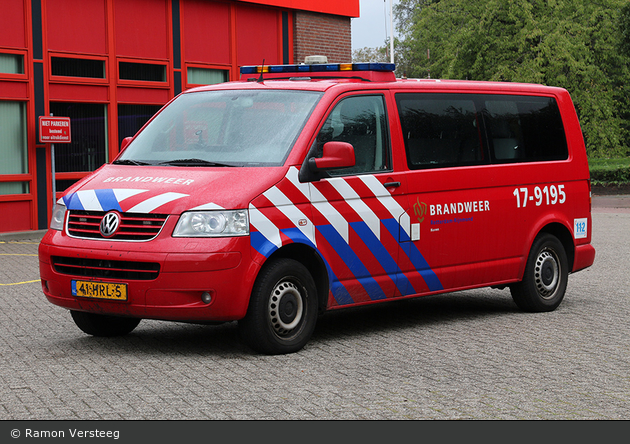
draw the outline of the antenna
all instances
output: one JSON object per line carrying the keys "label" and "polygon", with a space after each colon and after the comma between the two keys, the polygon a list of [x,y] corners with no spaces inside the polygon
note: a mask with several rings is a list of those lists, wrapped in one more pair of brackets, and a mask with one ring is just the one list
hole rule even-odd
{"label": "antenna", "polygon": [[390,44],[390,59],[391,63],[394,63],[394,37],[393,16],[393,0],[390,0],[390,27],[391,31]]}
{"label": "antenna", "polygon": [[[394,58],[394,36],[393,13],[393,0],[388,0],[390,1],[389,14],[389,22],[391,34],[389,37],[389,43],[390,63],[394,63],[395,59]],[[386,0],[383,0],[384,4],[385,31],[386,36],[386,42],[388,35],[387,19],[386,4]],[[386,56],[387,54],[387,48],[386,50]]]}
{"label": "antenna", "polygon": [[264,58],[262,64],[261,69],[260,76],[257,82],[260,83],[262,83],[264,79],[263,78],[264,66],[265,60]]}

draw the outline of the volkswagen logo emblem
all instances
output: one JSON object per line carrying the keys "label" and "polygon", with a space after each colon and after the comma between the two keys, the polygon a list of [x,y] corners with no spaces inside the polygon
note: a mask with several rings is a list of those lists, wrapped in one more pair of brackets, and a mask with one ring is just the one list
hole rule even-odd
{"label": "volkswagen logo emblem", "polygon": [[120,225],[120,215],[117,211],[112,211],[105,214],[101,221],[100,226],[100,232],[102,236],[108,238],[114,235],[117,231]]}

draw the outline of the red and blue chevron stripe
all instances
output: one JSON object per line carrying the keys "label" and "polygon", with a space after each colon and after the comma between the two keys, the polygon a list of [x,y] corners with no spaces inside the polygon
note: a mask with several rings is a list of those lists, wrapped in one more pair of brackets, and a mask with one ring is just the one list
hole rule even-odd
{"label": "red and blue chevron stripe", "polygon": [[346,305],[439,290],[443,289],[440,280],[409,237],[410,223],[409,217],[403,207],[373,175],[345,178],[332,178],[308,184],[301,184],[297,178],[298,170],[292,167],[281,182],[264,193],[250,204],[251,246],[260,259],[267,258],[279,248],[293,242],[300,242],[316,248],[325,262],[330,278],[330,305]]}
{"label": "red and blue chevron stripe", "polygon": [[188,196],[188,194],[169,192],[154,195],[147,190],[137,189],[97,189],[93,190],[82,190],[62,196],[62,201],[67,208],[71,210],[100,211],[105,211],[116,210],[121,212],[138,213],[150,213],[162,206],[175,200]]}

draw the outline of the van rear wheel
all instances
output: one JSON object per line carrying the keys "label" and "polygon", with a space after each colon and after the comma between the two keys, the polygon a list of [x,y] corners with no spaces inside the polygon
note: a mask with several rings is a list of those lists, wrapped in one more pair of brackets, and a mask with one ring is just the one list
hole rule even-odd
{"label": "van rear wheel", "polygon": [[75,323],[84,333],[95,336],[104,337],[122,336],[127,334],[134,330],[139,324],[141,319],[83,312],[71,310],[71,315]]}
{"label": "van rear wheel", "polygon": [[545,312],[555,310],[564,298],[568,277],[568,262],[566,252],[561,242],[553,235],[546,233],[542,233],[535,240],[530,251],[522,281],[510,286],[512,298],[520,309],[530,312]]}
{"label": "van rear wheel", "polygon": [[239,323],[240,334],[245,343],[257,352],[268,354],[282,354],[295,352],[303,348],[310,338],[314,330],[317,317],[317,295],[314,281],[308,270],[300,263],[291,259],[278,259],[265,266],[258,277],[251,295],[250,302],[246,316]]}

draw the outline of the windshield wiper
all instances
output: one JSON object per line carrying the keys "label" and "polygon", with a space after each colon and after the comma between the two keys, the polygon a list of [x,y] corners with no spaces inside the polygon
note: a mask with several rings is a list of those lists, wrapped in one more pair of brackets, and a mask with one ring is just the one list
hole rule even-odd
{"label": "windshield wiper", "polygon": [[113,162],[111,163],[118,165],[137,165],[139,166],[150,165],[150,164],[146,162],[128,159],[121,159]]}
{"label": "windshield wiper", "polygon": [[189,159],[180,159],[160,162],[156,164],[159,165],[182,166],[211,166],[228,167],[232,167],[235,165],[214,162],[208,161],[202,159],[194,158]]}

